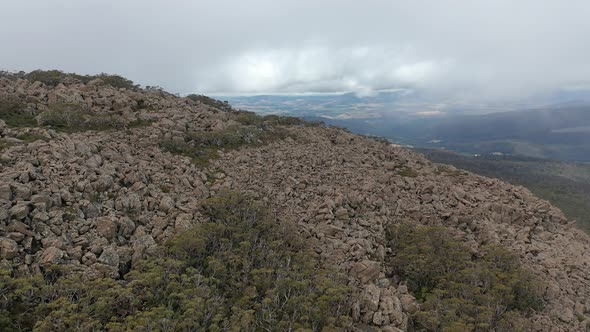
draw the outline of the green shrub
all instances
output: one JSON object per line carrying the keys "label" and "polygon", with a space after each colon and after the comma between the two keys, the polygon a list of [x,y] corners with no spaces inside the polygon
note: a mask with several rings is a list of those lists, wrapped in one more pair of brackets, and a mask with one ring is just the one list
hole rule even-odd
{"label": "green shrub", "polygon": [[271,127],[261,128],[250,126],[237,126],[227,128],[223,130],[211,131],[193,131],[185,134],[185,142],[165,140],[160,142],[160,147],[166,151],[187,156],[193,160],[196,164],[203,166],[207,164],[209,160],[214,159],[218,157],[217,151],[221,149],[231,150],[246,146],[258,146],[289,137],[289,133],[285,129],[278,127]]}
{"label": "green shrub", "polygon": [[139,86],[133,83],[132,81],[118,75],[111,75],[103,73],[96,75],[82,75],[71,73],[67,73],[57,70],[36,70],[29,73],[24,73],[14,74],[18,77],[21,77],[27,79],[32,82],[38,81],[48,86],[54,87],[63,82],[68,78],[73,78],[86,83],[96,79],[101,79],[106,84],[118,89],[119,88],[124,88],[132,90],[137,89]]}
{"label": "green shrub", "polygon": [[245,111],[237,111],[231,114],[233,115],[232,119],[237,122],[243,125],[249,125],[258,126],[264,122],[264,117],[260,116],[253,112]]}
{"label": "green shrub", "polygon": [[55,104],[50,106],[50,109],[40,114],[38,118],[38,124],[45,126],[49,126],[59,130],[63,130],[73,128],[82,128],[85,122],[85,113],[79,104]]}
{"label": "green shrub", "polygon": [[247,111],[233,111],[232,114],[232,119],[237,122],[243,125],[264,126],[264,125],[275,126],[307,126],[309,127],[320,126],[323,124],[321,122],[311,121],[306,121],[300,118],[291,116],[268,115],[264,116],[259,115],[253,112]]}
{"label": "green shrub", "polygon": [[150,126],[155,122],[155,120],[149,119],[137,119],[133,121],[127,124],[128,129],[129,128],[134,128]]}
{"label": "green shrub", "polygon": [[87,76],[83,81],[88,81],[94,79],[100,79],[106,84],[118,89],[120,88],[124,88],[129,90],[133,90],[138,88],[139,86],[132,81],[121,76],[117,75],[111,75],[103,73],[97,75]]}
{"label": "green shrub", "polygon": [[521,267],[516,256],[501,247],[490,245],[481,248],[481,256],[473,257],[462,243],[453,239],[451,234],[443,227],[431,227],[402,224],[390,227],[386,234],[388,245],[393,251],[387,262],[393,269],[394,273],[407,282],[409,288],[421,303],[420,309],[412,318],[416,329],[430,331],[526,331],[528,313],[542,309],[544,303],[542,295],[544,286],[534,275]]}
{"label": "green shrub", "polygon": [[25,142],[30,143],[39,140],[47,141],[48,140],[46,137],[33,133],[25,133],[18,135],[17,138]]}
{"label": "green shrub", "polygon": [[306,248],[291,223],[278,221],[264,208],[249,198],[233,192],[222,192],[219,196],[206,200],[202,206],[202,212],[209,220],[173,238],[154,256],[136,263],[122,281],[103,279],[83,281],[78,277],[59,270],[47,270],[44,275],[16,277],[5,271],[0,272],[0,330],[49,330],[170,331],[316,331],[342,330],[351,323],[349,318],[351,290],[346,285],[346,278],[334,271],[323,268],[316,253]]}
{"label": "green shrub", "polygon": [[0,99],[0,119],[4,120],[6,124],[10,127],[33,127],[38,126],[34,118],[34,115],[25,113],[26,104],[21,101],[17,99]]}
{"label": "green shrub", "polygon": [[172,140],[162,140],[159,144],[161,149],[172,153],[182,155],[191,158],[192,162],[200,166],[206,166],[210,160],[219,158],[219,156],[216,149],[208,148],[196,148],[195,146],[185,142],[180,142]]}
{"label": "green shrub", "polygon": [[412,168],[405,166],[398,171],[398,174],[404,177],[409,177],[414,178],[418,176],[420,174]]}
{"label": "green shrub", "polygon": [[25,78],[32,82],[38,81],[48,86],[52,86],[52,87],[56,86],[65,79],[68,75],[58,70],[46,70],[48,71],[40,70],[36,70],[24,75],[24,79]]}
{"label": "green shrub", "polygon": [[43,126],[49,126],[59,131],[68,132],[77,132],[91,130],[101,131],[115,129],[122,129],[125,125],[124,120],[115,115],[99,114],[94,114],[85,110],[78,104],[60,104],[51,105],[48,110],[40,114],[37,119],[38,123]]}
{"label": "green shrub", "polygon": [[0,152],[4,150],[9,148],[9,147],[13,146],[13,143],[0,139]]}
{"label": "green shrub", "polygon": [[221,101],[204,95],[190,94],[186,96],[186,97],[196,102],[201,102],[202,104],[210,106],[225,111],[231,111],[232,109],[231,105],[226,101]]}

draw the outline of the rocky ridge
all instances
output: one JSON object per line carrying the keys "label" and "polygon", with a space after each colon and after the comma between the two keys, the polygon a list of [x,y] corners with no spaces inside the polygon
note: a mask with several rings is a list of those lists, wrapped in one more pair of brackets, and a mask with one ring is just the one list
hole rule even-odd
{"label": "rocky ridge", "polygon": [[[96,80],[85,83],[75,79],[65,80],[55,87],[22,79],[0,78],[0,99],[19,100],[27,106],[21,111],[38,119],[55,104],[81,104],[89,115],[97,114],[117,119],[119,127],[106,131],[59,132],[46,126],[13,129],[0,120],[0,139],[5,147],[0,153],[0,255],[4,263],[22,273],[38,272],[53,264],[66,264],[88,278],[105,277],[120,278],[135,261],[149,255],[162,241],[202,220],[198,210],[199,201],[225,188],[242,191],[267,203],[280,218],[294,221],[309,244],[330,264],[349,274],[359,293],[351,314],[359,328],[387,331],[406,330],[409,315],[417,310],[418,304],[401,281],[391,275],[382,262],[388,253],[385,245],[384,228],[391,223],[409,222],[450,227],[475,252],[486,243],[497,243],[517,253],[525,265],[543,278],[547,285],[545,310],[534,317],[538,331],[583,331],[590,323],[590,242],[588,236],[576,228],[559,210],[522,188],[448,167],[433,164],[417,153],[335,128],[287,126],[289,137],[266,144],[218,152],[220,157],[203,166],[196,166],[189,158],[164,151],[158,145],[163,140],[184,143],[186,131],[220,131],[238,125],[230,112],[202,102],[176,96],[157,90],[115,88]],[[21,138],[26,134],[40,138],[32,143]],[[140,119],[144,126],[131,126]]]}

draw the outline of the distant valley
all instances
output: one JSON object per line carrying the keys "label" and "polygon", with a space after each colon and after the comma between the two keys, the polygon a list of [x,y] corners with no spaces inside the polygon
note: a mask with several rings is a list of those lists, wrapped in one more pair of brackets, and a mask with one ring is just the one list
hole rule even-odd
{"label": "distant valley", "polygon": [[518,155],[539,158],[586,162],[590,161],[590,106],[563,106],[547,109],[535,109],[519,111],[510,111],[479,115],[449,115],[436,117],[405,119],[395,115],[372,119],[329,119],[318,117],[307,118],[322,121],[328,124],[343,127],[357,133],[384,137],[395,143],[424,148],[443,148],[469,154],[489,154]]}

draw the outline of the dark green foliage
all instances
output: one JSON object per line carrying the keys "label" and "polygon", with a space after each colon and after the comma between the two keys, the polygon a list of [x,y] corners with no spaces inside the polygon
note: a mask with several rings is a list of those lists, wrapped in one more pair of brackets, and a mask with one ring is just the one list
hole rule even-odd
{"label": "dark green foliage", "polygon": [[165,150],[174,153],[184,155],[193,159],[196,164],[203,166],[207,164],[209,160],[218,157],[217,151],[221,149],[231,150],[246,146],[257,146],[289,137],[289,132],[280,127],[272,127],[268,126],[263,128],[250,126],[235,126],[223,130],[211,131],[193,131],[185,134],[185,142],[166,140],[160,142],[160,146]]}
{"label": "dark green foliage", "polygon": [[422,302],[419,311],[412,317],[416,330],[424,329],[428,331],[526,331],[526,315],[532,311],[539,310],[543,307],[543,285],[535,276],[521,267],[515,255],[497,246],[491,245],[481,248],[483,254],[473,258],[467,247],[457,240],[443,227],[431,227],[402,224],[390,227],[387,232],[387,241],[393,253],[386,262],[393,267],[395,273],[405,280],[413,294]]}
{"label": "dark green foliage", "polygon": [[291,223],[278,221],[254,201],[236,193],[225,192],[204,202],[202,212],[209,220],[170,240],[157,256],[137,262],[122,281],[103,279],[84,281],[60,271],[46,271],[45,275],[15,278],[5,271],[0,272],[0,331],[29,330],[52,331],[56,330],[169,331],[337,331],[350,324],[348,316],[350,292],[343,277],[334,271],[321,268],[316,252],[307,250]]}
{"label": "dark green foliage", "polygon": [[0,99],[0,119],[4,120],[6,124],[10,127],[33,127],[38,125],[34,119],[34,115],[25,113],[26,104],[19,100],[15,98],[16,99]]}
{"label": "dark green foliage", "polygon": [[221,101],[204,95],[190,94],[186,97],[196,102],[201,102],[201,103],[221,110],[226,111],[231,111],[232,109],[231,105],[226,101]]}

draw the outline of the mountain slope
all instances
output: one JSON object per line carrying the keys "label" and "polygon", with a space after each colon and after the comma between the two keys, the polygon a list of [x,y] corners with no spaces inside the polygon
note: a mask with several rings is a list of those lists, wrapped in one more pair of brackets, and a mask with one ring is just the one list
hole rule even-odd
{"label": "mountain slope", "polygon": [[587,203],[590,199],[590,165],[581,163],[570,163],[552,160],[513,156],[482,155],[478,156],[463,155],[446,150],[426,149],[416,149],[431,160],[438,163],[447,164],[485,176],[498,178],[511,183],[524,186],[540,197],[548,200],[561,209],[572,219],[576,220],[578,226],[586,231],[590,230],[590,207]]}
{"label": "mountain slope", "polygon": [[[418,153],[337,129],[313,126],[292,118],[261,118],[249,113],[237,112],[203,98],[180,98],[161,91],[112,86],[99,79],[62,78],[55,84],[33,82],[21,77],[0,78],[0,100],[13,104],[2,113],[11,127],[1,122],[0,183],[0,254],[13,275],[43,273],[46,277],[53,266],[61,266],[81,275],[84,280],[119,279],[122,283],[131,280],[126,273],[150,258],[168,240],[196,226],[211,223],[210,211],[202,209],[202,201],[228,190],[242,193],[266,205],[277,220],[293,223],[306,246],[318,255],[322,266],[346,274],[353,291],[350,300],[351,309],[345,312],[352,322],[346,329],[393,331],[410,329],[416,313],[426,310],[418,293],[410,294],[407,283],[388,262],[395,253],[386,229],[401,224],[443,226],[475,257],[482,257],[491,243],[515,253],[522,265],[543,280],[543,309],[525,314],[535,330],[580,331],[588,324],[590,282],[589,236],[573,227],[558,209],[531,194],[527,189],[447,167],[440,168]],[[232,262],[232,255],[223,259]]]}

